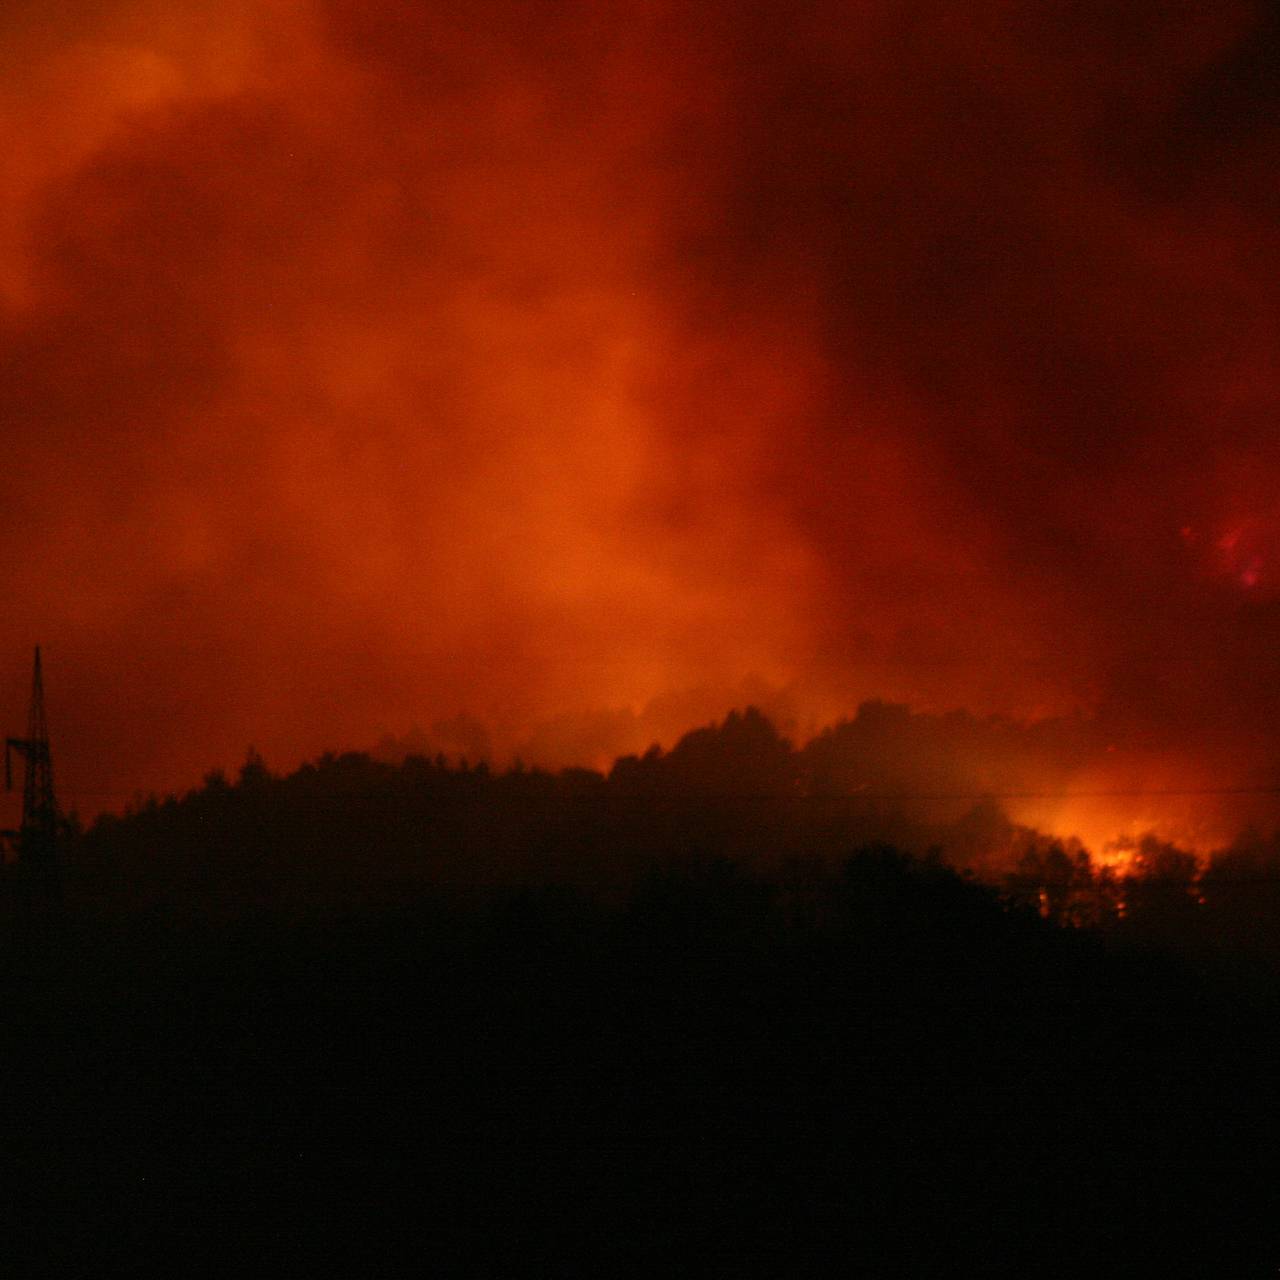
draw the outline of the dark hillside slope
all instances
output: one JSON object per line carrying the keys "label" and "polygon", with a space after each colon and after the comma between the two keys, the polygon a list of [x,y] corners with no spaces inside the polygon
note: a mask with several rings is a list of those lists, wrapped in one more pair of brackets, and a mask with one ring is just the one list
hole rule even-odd
{"label": "dark hillside slope", "polygon": [[1275,1261],[1277,1082],[1265,1008],[1212,991],[1174,963],[1104,948],[1089,934],[1057,929],[939,866],[873,848],[836,864],[798,862],[766,875],[711,857],[648,870],[613,902],[549,883],[468,900],[426,894],[413,903],[307,920],[262,913],[219,923],[159,916],[56,920],[0,953],[3,1145],[11,1184],[6,1249],[33,1274],[216,1255],[240,1269],[274,1265],[358,1274],[392,1263],[432,1274],[994,1274],[1266,1274]]}

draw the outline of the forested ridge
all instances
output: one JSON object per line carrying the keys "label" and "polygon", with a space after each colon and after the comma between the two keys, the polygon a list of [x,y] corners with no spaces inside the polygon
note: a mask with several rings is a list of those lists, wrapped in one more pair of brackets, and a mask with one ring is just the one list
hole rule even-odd
{"label": "forested ridge", "polygon": [[0,949],[6,1147],[15,1252],[55,1273],[116,1258],[134,1264],[207,1252],[236,1266],[426,1269],[437,1274],[1116,1274],[1263,1275],[1274,1256],[1280,1107],[1268,843],[1239,848],[1206,867],[1152,841],[1120,882],[1068,845],[1004,829],[989,805],[954,827],[1020,839],[1017,861],[998,870],[950,865],[942,831],[889,806],[870,813],[806,782],[802,756],[750,712],[600,775],[341,754],[277,777],[253,754],[238,775],[98,821],[68,847],[60,902],[9,897]]}
{"label": "forested ridge", "polygon": [[87,907],[129,912],[162,905],[171,910],[236,914],[255,909],[339,911],[429,893],[463,898],[521,886],[552,885],[601,901],[615,901],[645,872],[724,860],[776,882],[816,881],[850,852],[876,844],[942,863],[989,886],[1010,906],[1028,907],[1054,922],[1180,949],[1280,962],[1280,834],[1247,829],[1222,848],[1199,857],[1151,834],[1129,840],[1121,864],[1106,862],[1076,839],[1060,839],[1010,821],[996,799],[970,795],[980,758],[1009,766],[1020,745],[1033,758],[1020,768],[1067,767],[1088,736],[1080,725],[1048,727],[1029,737],[995,721],[914,716],[901,707],[867,703],[859,715],[796,749],[754,708],[685,735],[673,749],[619,758],[606,773],[577,767],[556,771],[414,755],[388,761],[366,753],[329,754],[278,777],[252,749],[234,780],[217,770],[186,795],[142,798],[123,815],[103,814],[67,851],[67,887]]}

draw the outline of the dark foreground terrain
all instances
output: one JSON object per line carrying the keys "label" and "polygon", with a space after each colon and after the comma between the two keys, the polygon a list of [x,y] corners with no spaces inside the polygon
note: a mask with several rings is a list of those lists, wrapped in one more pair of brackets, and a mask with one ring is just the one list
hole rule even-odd
{"label": "dark foreground terrain", "polygon": [[229,1273],[404,1270],[416,1274],[1124,1275],[1271,1276],[1276,1270],[1278,1089],[1270,986],[1050,924],[936,864],[873,848],[839,862],[751,874],[714,857],[641,873],[625,893],[603,901],[566,887],[434,895],[349,913],[201,915],[10,912],[0,953],[0,1137],[7,1180],[3,1248],[13,1275],[96,1273],[109,1265],[184,1267],[215,1260]]}

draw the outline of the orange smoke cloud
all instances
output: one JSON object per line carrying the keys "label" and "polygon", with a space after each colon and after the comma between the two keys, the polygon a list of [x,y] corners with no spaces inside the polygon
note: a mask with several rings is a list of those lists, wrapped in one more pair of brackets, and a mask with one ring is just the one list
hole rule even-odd
{"label": "orange smoke cloud", "polygon": [[[1252,115],[1276,91],[1257,54],[1272,32],[1248,4],[1203,17],[1082,5],[1048,17],[1031,4],[888,6],[537,5],[269,0],[171,5],[120,0],[58,11],[11,5],[2,23],[0,271],[6,592],[0,651],[12,654],[7,714],[20,724],[28,646],[45,642],[54,733],[68,796],[89,811],[139,788],[187,785],[254,742],[273,764],[470,714],[502,752],[530,746],[547,761],[633,748],[759,692],[808,728],[872,695],[1033,716],[1083,708],[1129,744],[1264,769],[1280,697],[1248,693],[1278,672],[1264,478],[1280,474],[1271,436],[1276,319],[1265,283],[1278,240],[1258,204],[1276,144]],[[1221,548],[1232,522],[1250,530],[1248,555]]]}

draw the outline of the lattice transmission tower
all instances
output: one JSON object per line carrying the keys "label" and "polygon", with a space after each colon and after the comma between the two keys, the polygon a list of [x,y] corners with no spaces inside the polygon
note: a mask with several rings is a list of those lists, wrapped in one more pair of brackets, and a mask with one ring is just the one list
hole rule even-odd
{"label": "lattice transmission tower", "polygon": [[15,752],[24,758],[23,796],[21,824],[17,831],[9,834],[15,839],[19,865],[30,870],[53,872],[55,864],[60,818],[54,790],[50,749],[44,703],[41,652],[38,645],[35,649],[32,691],[26,738],[6,738],[5,761],[6,789],[13,790],[12,756]]}

